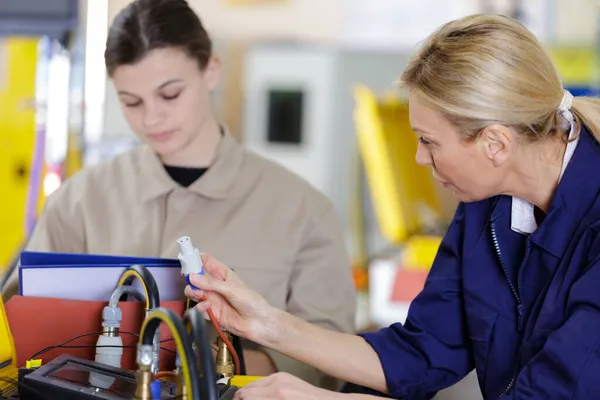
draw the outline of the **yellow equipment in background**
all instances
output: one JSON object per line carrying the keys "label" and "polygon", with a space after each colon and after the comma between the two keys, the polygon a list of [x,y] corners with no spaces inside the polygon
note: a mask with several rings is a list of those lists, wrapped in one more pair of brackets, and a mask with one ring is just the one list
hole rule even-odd
{"label": "yellow equipment in background", "polygon": [[558,70],[564,85],[567,87],[573,86],[580,87],[597,87],[599,83],[598,71],[600,68],[600,61],[597,50],[595,46],[550,46],[548,51]]}
{"label": "yellow equipment in background", "polygon": [[1,195],[0,202],[0,275],[1,276],[25,240],[25,206],[27,199],[29,176],[35,145],[35,102],[36,90],[37,46],[39,38],[8,38],[4,40],[0,39],[0,190]]}
{"label": "yellow equipment in background", "polygon": [[2,298],[0,295],[0,393],[5,394],[17,387],[18,370],[17,367],[16,351],[13,338],[9,326]]}
{"label": "yellow equipment in background", "polygon": [[434,230],[441,223],[442,208],[430,169],[417,164],[415,158],[418,142],[410,124],[407,104],[395,96],[378,99],[370,89],[364,86],[357,86],[354,92],[356,104],[355,119],[359,149],[366,173],[373,205],[381,232],[386,240],[395,245],[402,246],[403,263],[406,268],[429,269],[437,252],[441,239],[438,235],[426,233]]}

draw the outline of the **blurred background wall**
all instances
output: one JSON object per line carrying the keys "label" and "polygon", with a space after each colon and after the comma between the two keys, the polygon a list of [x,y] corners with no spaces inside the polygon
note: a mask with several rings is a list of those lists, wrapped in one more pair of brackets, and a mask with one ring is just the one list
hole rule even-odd
{"label": "blurred background wall", "polygon": [[[394,89],[394,82],[401,72],[408,56],[429,33],[448,20],[472,13],[485,12],[504,13],[519,17],[545,44],[583,50],[584,58],[596,44],[598,20],[595,0],[532,0],[524,1],[504,0],[496,1],[474,0],[373,0],[369,1],[353,0],[189,0],[214,38],[216,53],[222,58],[224,71],[222,82],[215,94],[215,102],[221,115],[237,137],[254,150],[272,158],[304,176],[320,189],[327,192],[340,211],[344,224],[348,228],[351,158],[356,152],[354,123],[352,116],[354,101],[352,90],[354,84],[365,83],[378,92]],[[302,150],[265,143],[262,139],[265,110],[260,88],[273,79],[306,84],[319,81],[325,84],[313,86],[320,92],[313,96],[316,115],[308,117],[306,134],[313,138]],[[107,81],[102,130],[104,139],[130,137],[129,129],[120,112],[112,85]],[[129,1],[130,0],[108,0],[107,24]],[[455,201],[441,190],[446,218],[454,211]],[[299,66],[294,77],[285,65]],[[378,237],[376,225],[369,237]],[[103,72],[99,71],[99,79],[103,79]],[[289,61],[293,54],[296,62]],[[385,245],[374,243],[375,248]]]}

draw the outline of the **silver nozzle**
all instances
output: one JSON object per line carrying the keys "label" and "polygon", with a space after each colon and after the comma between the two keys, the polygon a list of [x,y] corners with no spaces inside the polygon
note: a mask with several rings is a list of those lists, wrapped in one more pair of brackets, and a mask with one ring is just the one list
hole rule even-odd
{"label": "silver nozzle", "polygon": [[153,340],[153,344],[152,359],[151,371],[155,374],[159,372],[159,366],[160,344],[160,327],[157,327]]}
{"label": "silver nozzle", "polygon": [[138,344],[137,349],[137,354],[136,361],[139,366],[144,366],[148,367],[152,365],[153,357],[153,345]]}

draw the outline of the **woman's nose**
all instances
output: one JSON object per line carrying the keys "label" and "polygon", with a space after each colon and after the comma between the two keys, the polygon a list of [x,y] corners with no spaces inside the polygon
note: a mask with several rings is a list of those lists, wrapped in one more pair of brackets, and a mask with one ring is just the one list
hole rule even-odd
{"label": "woman's nose", "polygon": [[432,157],[431,152],[427,146],[419,142],[416,153],[416,161],[419,165],[426,166],[432,165]]}
{"label": "woman's nose", "polygon": [[145,107],[143,119],[144,126],[148,128],[152,128],[152,127],[160,125],[164,118],[164,113],[159,105],[150,103],[150,104],[147,103]]}

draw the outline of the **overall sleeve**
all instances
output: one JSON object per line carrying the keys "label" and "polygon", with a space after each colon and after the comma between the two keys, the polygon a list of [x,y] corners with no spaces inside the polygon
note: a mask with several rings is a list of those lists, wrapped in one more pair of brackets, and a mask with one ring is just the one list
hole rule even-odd
{"label": "overall sleeve", "polygon": [[[306,237],[297,255],[291,277],[286,311],[313,324],[332,330],[348,333],[354,333],[354,322],[356,303],[356,292],[352,276],[351,266],[340,223],[334,209],[330,206]],[[330,378],[311,366],[305,365],[270,349],[264,349],[273,360],[278,370],[290,373],[318,386],[331,388],[335,383]]]}
{"label": "overall sleeve", "polygon": [[[514,389],[509,394],[508,398],[521,400],[550,398],[555,399],[580,399],[584,400],[600,398],[600,293],[597,286],[600,281],[600,259],[596,260],[570,288],[565,320],[560,328],[549,334],[542,348],[521,370],[515,381]],[[596,240],[595,247],[600,246],[600,240]]]}
{"label": "overall sleeve", "polygon": [[[73,187],[72,182],[67,181],[64,185],[51,195],[47,199],[42,212],[36,223],[34,230],[27,243],[25,249],[29,251],[50,252],[85,253],[85,244],[82,218],[78,212],[72,198]],[[5,301],[14,295],[18,294],[18,270],[14,270],[2,294]]]}
{"label": "overall sleeve", "polygon": [[395,398],[410,399],[421,399],[434,397],[437,391],[452,385],[468,374],[473,368],[470,349],[468,342],[462,292],[461,251],[463,244],[462,222],[464,217],[464,205],[460,204],[453,220],[443,239],[423,289],[411,304],[405,324],[396,323],[377,332],[360,335],[375,349],[381,361],[390,395]]}

